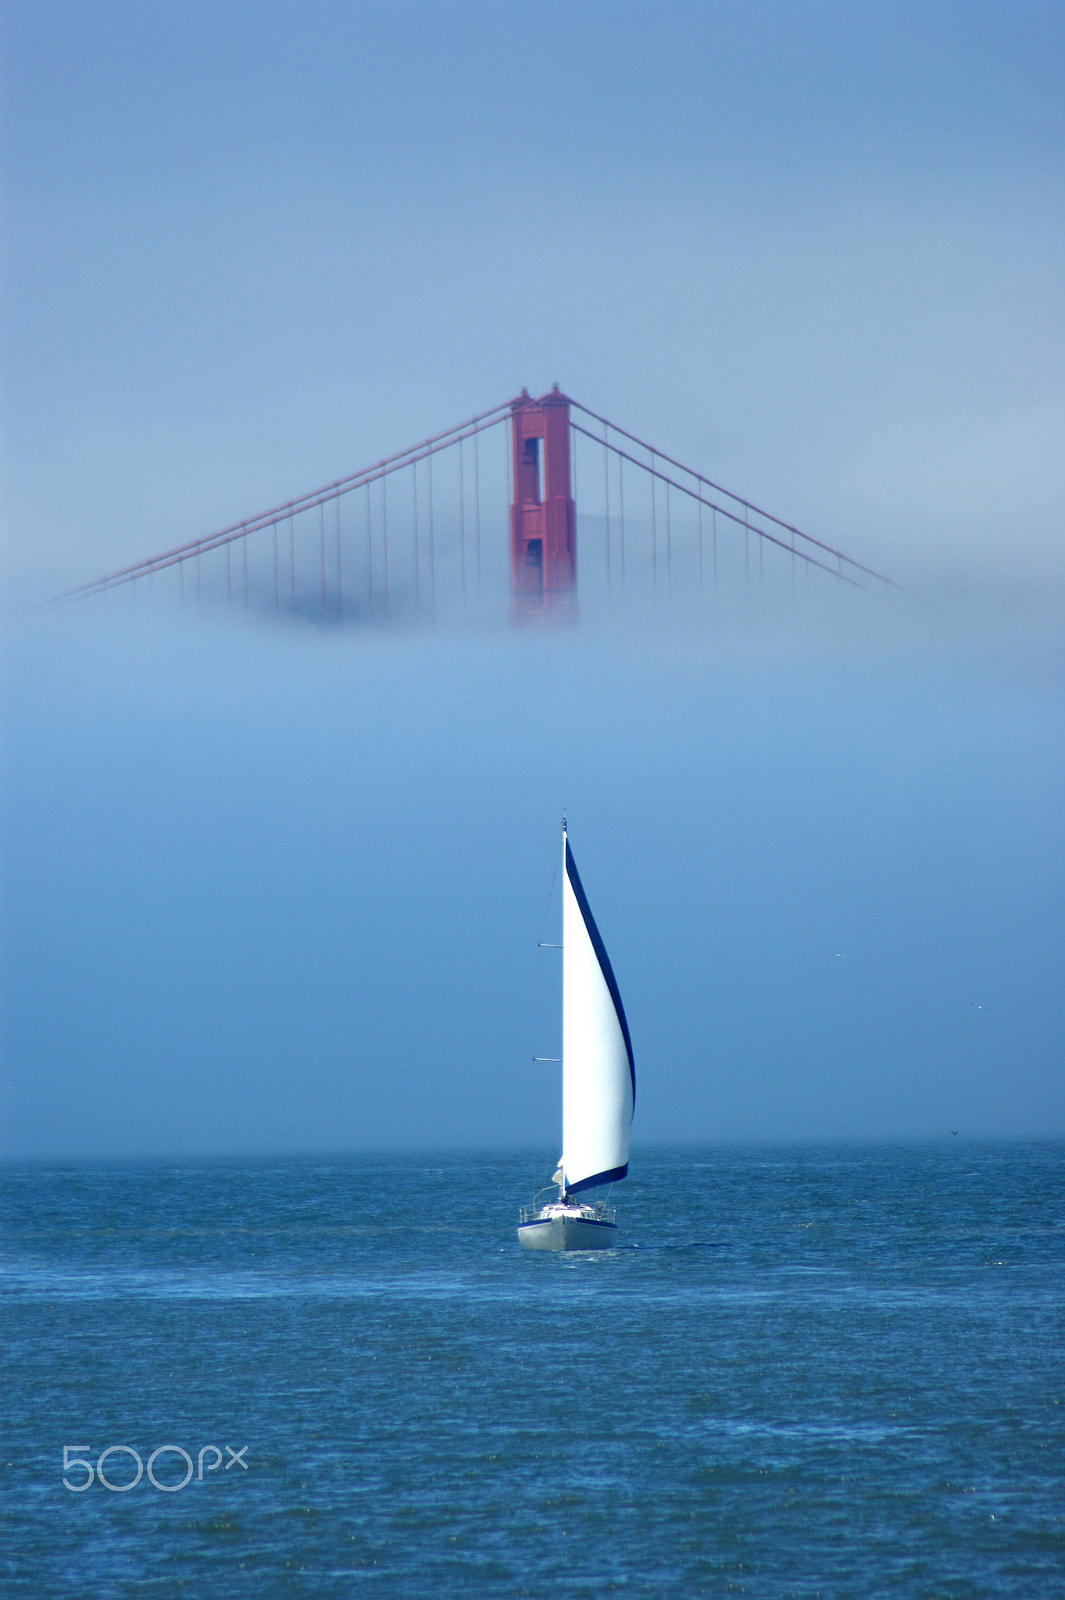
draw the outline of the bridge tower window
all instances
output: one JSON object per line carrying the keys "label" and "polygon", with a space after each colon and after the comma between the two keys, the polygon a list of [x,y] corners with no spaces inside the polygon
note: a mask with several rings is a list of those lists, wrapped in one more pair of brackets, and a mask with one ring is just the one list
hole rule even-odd
{"label": "bridge tower window", "polygon": [[538,503],[542,503],[542,496],[540,486],[540,440],[538,436],[529,436],[523,442],[523,464],[527,467],[531,468],[534,475],[535,491],[535,499]]}

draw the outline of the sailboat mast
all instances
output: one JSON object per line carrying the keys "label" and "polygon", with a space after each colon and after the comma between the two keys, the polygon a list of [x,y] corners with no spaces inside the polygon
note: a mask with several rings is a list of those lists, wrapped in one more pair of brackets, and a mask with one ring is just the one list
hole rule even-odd
{"label": "sailboat mast", "polygon": [[[562,840],[562,891],[563,913],[560,940],[562,951],[562,1035],[564,1041],[565,1027],[565,899],[567,858],[567,820],[564,812],[561,819]],[[565,1199],[566,1183],[563,1164],[565,1152],[563,1148],[560,1153],[556,1179],[559,1185],[559,1200]],[[565,1095],[565,1051],[563,1043],[560,1079],[560,1110],[564,1107]],[[560,1135],[560,1144],[564,1144],[564,1116],[561,1120]]]}

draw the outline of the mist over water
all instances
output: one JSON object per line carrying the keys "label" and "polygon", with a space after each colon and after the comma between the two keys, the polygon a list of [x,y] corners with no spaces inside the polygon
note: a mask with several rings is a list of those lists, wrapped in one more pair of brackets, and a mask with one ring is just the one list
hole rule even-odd
{"label": "mist over water", "polygon": [[722,605],[721,596],[628,594],[625,606],[582,602],[579,621],[515,627],[501,604],[493,617],[336,627],[249,613],[209,598],[183,608],[122,593],[9,623],[5,649],[5,1150],[17,1156],[474,1146],[538,1142],[552,1115],[553,1084],[530,1076],[533,1054],[553,1055],[550,971],[536,971],[563,809],[629,1014],[640,1082],[634,1139],[1047,1134],[1061,1129],[1062,691],[1056,635],[1001,607],[934,604],[830,590],[807,604]]}

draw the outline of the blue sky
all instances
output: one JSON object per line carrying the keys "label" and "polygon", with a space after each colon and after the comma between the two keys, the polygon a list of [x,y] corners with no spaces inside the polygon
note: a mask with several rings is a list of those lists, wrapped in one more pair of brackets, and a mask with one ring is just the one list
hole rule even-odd
{"label": "blue sky", "polygon": [[[1062,1133],[1062,622],[1065,399],[1062,298],[1065,17],[1056,5],[561,5],[518,5],[61,4],[3,5],[4,1111],[11,1155],[514,1143],[530,1137],[538,938],[561,806],[628,1005],[641,1073],[638,1132],[644,1139]],[[927,604],[696,630],[670,620],[536,639],[470,632],[333,634],[114,607],[25,615],[25,602],[258,511],[506,398],[556,382],[597,411],[921,592]]]}

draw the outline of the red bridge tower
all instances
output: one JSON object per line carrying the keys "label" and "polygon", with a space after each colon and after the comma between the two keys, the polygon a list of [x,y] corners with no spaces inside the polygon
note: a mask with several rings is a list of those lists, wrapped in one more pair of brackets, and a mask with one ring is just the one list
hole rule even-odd
{"label": "red bridge tower", "polygon": [[516,607],[529,613],[551,603],[556,597],[573,594],[576,586],[576,513],[571,491],[569,402],[556,385],[552,392],[538,400],[531,399],[525,389],[512,406],[513,479],[514,495],[511,510],[512,588]]}

